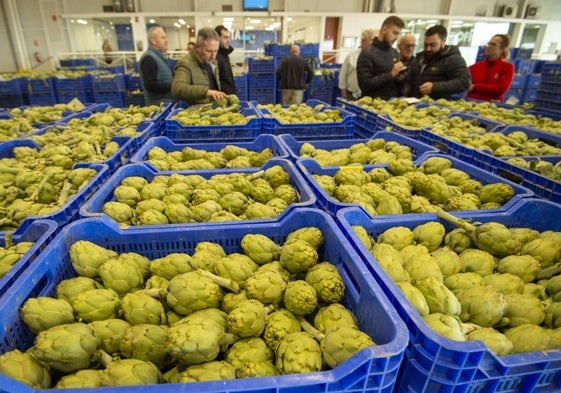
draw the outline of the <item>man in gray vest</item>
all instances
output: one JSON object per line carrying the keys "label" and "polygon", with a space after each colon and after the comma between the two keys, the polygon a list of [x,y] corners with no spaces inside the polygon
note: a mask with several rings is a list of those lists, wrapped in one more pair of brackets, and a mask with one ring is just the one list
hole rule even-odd
{"label": "man in gray vest", "polygon": [[148,50],[140,57],[140,72],[146,105],[160,104],[162,102],[169,102],[173,101],[171,90],[174,75],[171,67],[164,56],[167,51],[168,42],[166,34],[164,30],[161,26],[154,26],[149,29],[147,35],[149,46]]}

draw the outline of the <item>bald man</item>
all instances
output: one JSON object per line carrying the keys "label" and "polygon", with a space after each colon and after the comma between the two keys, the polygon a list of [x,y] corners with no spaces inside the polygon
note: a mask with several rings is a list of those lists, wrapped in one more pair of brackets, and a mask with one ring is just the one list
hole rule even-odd
{"label": "bald man", "polygon": [[298,45],[291,45],[289,52],[290,56],[283,58],[276,70],[276,78],[279,82],[282,93],[282,101],[283,105],[300,104],[303,100],[303,96],[304,92],[314,76],[314,70],[305,59],[300,57],[300,49]]}
{"label": "bald man", "polygon": [[400,60],[407,68],[407,76],[402,80],[398,82],[398,95],[406,97],[412,95],[412,89],[415,82],[414,70],[418,67],[415,66],[417,61],[415,57],[416,38],[412,33],[408,33],[402,36],[397,46],[400,56]]}

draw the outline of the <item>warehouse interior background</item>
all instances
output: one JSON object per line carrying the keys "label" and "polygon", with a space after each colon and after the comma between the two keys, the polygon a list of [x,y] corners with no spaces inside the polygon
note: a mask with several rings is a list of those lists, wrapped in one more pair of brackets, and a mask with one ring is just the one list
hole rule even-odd
{"label": "warehouse interior background", "polygon": [[360,32],[366,28],[379,28],[384,18],[393,13],[404,19],[407,25],[403,32],[413,32],[419,39],[427,27],[437,23],[443,23],[449,30],[448,42],[459,46],[468,64],[474,63],[478,45],[484,45],[492,34],[505,33],[511,34],[513,47],[532,50],[532,58],[550,60],[555,59],[561,50],[561,2],[554,0],[499,0],[495,1],[431,0],[426,1],[406,0],[324,0],[320,1],[274,0],[130,0],[2,0],[0,11],[0,51],[5,54],[0,60],[0,72],[11,72],[21,69],[49,70],[56,67],[60,59],[72,57],[83,57],[103,59],[101,46],[104,39],[109,39],[117,62],[134,62],[147,47],[146,30],[150,25],[159,24],[166,28],[171,57],[179,57],[186,53],[187,43],[194,40],[197,30],[202,27],[223,24],[231,30],[235,50],[232,55],[232,62],[242,66],[245,58],[263,53],[264,45],[271,42],[286,43],[320,43],[320,61],[341,63],[350,50],[358,46]]}

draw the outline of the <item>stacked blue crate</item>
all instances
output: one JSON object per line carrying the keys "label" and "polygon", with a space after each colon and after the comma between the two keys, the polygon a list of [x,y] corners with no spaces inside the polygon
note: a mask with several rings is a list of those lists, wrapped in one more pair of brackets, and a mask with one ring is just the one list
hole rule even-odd
{"label": "stacked blue crate", "polygon": [[240,100],[241,101],[247,101],[249,100],[248,89],[248,74],[245,73],[240,75],[235,75],[234,78],[236,89],[236,94]]}
{"label": "stacked blue crate", "polygon": [[54,78],[50,77],[46,78],[41,78],[29,79],[27,88],[29,96],[29,105],[40,105],[42,106],[53,105],[57,103],[57,99],[54,84]]}
{"label": "stacked blue crate", "polygon": [[12,78],[14,79],[0,81],[0,107],[12,108],[22,106],[28,104],[27,85],[27,78]]}
{"label": "stacked blue crate", "polygon": [[555,113],[561,114],[561,62],[546,62],[543,66],[540,82],[536,92],[536,96],[534,101],[535,109]]}
{"label": "stacked blue crate", "polygon": [[[540,60],[530,60],[522,58],[515,58],[512,61],[515,66],[515,77],[511,86],[505,95],[506,99],[514,97],[518,100],[518,104],[533,102],[540,82],[541,72],[543,68],[544,61]],[[520,51],[515,53],[521,53]]]}
{"label": "stacked blue crate", "polygon": [[96,76],[93,79],[93,83],[94,99],[96,103],[107,103],[116,107],[124,107],[125,79],[124,74],[105,74]]}
{"label": "stacked blue crate", "polygon": [[67,103],[73,99],[76,98],[83,103],[92,103],[94,100],[92,82],[92,75],[85,75],[77,78],[64,78],[58,77],[54,79],[54,85],[57,97],[57,103]]}
{"label": "stacked blue crate", "polygon": [[263,58],[249,58],[248,61],[248,98],[252,101],[256,101],[261,104],[271,104],[276,102],[276,94],[277,86],[275,74],[276,64],[275,58],[271,57],[265,57]]}
{"label": "stacked blue crate", "polygon": [[[308,61],[309,64],[315,69],[319,68],[320,64],[319,51],[319,43],[311,43],[303,44],[297,43],[300,49],[300,56]],[[282,58],[289,56],[290,44],[273,44],[275,43],[265,45],[265,55],[273,57],[275,67],[279,65]],[[313,96],[310,96],[310,91],[307,91],[304,100],[315,98],[317,98],[330,104],[334,103],[333,94],[333,89],[331,89],[331,96],[327,97],[326,92],[318,90],[317,85],[313,92]],[[279,89],[276,95],[276,102],[282,102],[282,94]],[[256,100],[250,96],[250,101]]]}
{"label": "stacked blue crate", "polygon": [[134,73],[130,74],[125,74],[125,82],[124,105],[126,106],[135,105],[144,106],[145,102],[142,84],[141,79],[138,73]]}

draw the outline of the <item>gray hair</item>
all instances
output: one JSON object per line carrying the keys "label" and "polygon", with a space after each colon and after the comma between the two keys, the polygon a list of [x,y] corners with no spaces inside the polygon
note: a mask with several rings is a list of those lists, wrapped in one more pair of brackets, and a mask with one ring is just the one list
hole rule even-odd
{"label": "gray hair", "polygon": [[155,26],[150,27],[147,32],[147,38],[149,42],[154,37],[156,29],[161,29],[165,31],[163,27],[159,25],[155,25]]}
{"label": "gray hair", "polygon": [[209,27],[205,27],[198,30],[197,35],[196,41],[197,45],[201,45],[206,41],[210,39],[213,40],[217,41],[221,40],[217,33],[213,28]]}
{"label": "gray hair", "polygon": [[362,31],[361,36],[361,40],[365,40],[370,38],[374,38],[376,35],[376,30],[374,29],[366,29]]}

